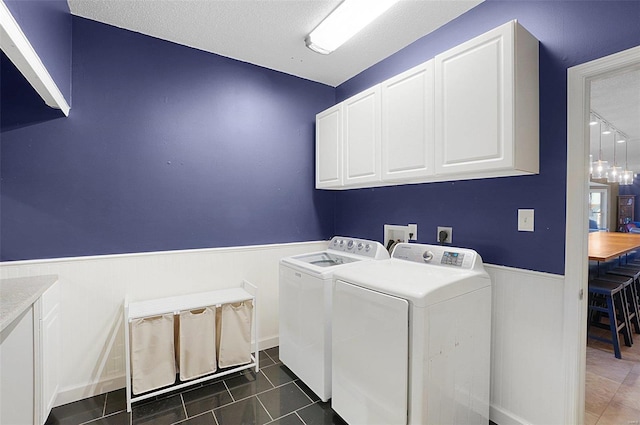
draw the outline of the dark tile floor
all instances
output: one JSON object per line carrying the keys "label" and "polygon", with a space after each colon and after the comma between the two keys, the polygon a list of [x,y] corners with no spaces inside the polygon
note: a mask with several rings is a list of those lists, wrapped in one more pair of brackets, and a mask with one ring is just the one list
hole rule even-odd
{"label": "dark tile floor", "polygon": [[277,347],[260,352],[260,371],[248,370],[225,377],[217,381],[209,382],[184,389],[180,392],[169,393],[152,399],[134,403],[131,414],[126,412],[126,397],[124,389],[93,397],[54,408],[45,425],[171,425],[175,424],[188,425],[261,425],[265,424],[282,425],[320,425],[324,424],[345,425],[344,421],[332,410],[329,403],[323,403],[279,360]]}

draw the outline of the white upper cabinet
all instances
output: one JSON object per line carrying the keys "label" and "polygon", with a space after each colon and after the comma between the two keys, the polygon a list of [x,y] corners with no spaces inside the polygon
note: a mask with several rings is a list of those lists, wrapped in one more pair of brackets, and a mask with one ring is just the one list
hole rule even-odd
{"label": "white upper cabinet", "polygon": [[366,183],[380,182],[380,143],[381,137],[380,117],[381,113],[380,86],[376,86],[350,98],[343,102],[343,135],[344,157],[344,185],[351,186]]}
{"label": "white upper cabinet", "polygon": [[387,181],[403,181],[423,178],[434,174],[434,136],[433,117],[434,65],[432,59],[382,83],[382,180]]}
{"label": "white upper cabinet", "polygon": [[512,21],[441,54],[435,57],[435,137],[436,173],[442,175],[458,175],[463,178],[493,177],[507,175],[531,174],[538,172],[539,115],[538,74],[538,41],[516,22]]}
{"label": "white upper cabinet", "polygon": [[534,174],[539,173],[539,80],[538,41],[514,20],[451,49],[424,63],[359,94],[317,115],[316,120],[316,188],[339,189]]}
{"label": "white upper cabinet", "polygon": [[342,170],[342,133],[342,104],[338,104],[316,115],[316,188],[337,188],[343,185]]}

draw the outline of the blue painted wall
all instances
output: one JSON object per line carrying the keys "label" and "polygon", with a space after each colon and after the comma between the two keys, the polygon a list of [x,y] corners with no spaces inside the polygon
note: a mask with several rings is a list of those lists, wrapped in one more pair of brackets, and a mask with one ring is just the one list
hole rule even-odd
{"label": "blue painted wall", "polygon": [[[540,175],[344,191],[337,195],[335,228],[337,234],[348,234],[381,240],[383,236],[383,224],[418,223],[419,242],[432,243],[436,241],[437,226],[453,226],[453,244],[476,249],[486,262],[564,275],[566,170],[566,82],[567,68],[635,46],[640,45],[640,1],[487,1],[462,16],[346,82],[337,88],[337,102],[344,99],[424,61],[447,49],[515,18],[540,41]],[[517,232],[517,212],[519,208],[535,208],[535,232]]]}
{"label": "blue painted wall", "polygon": [[1,132],[1,259],[10,260],[243,245],[327,239],[333,234],[333,193],[314,190],[314,114],[335,103],[335,90],[331,87],[73,16],[73,77],[74,105],[69,118],[53,120]]}

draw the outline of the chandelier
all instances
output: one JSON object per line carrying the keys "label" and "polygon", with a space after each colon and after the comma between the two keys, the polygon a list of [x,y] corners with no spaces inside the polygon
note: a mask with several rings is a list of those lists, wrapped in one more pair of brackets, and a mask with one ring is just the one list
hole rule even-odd
{"label": "chandelier", "polygon": [[[598,159],[590,163],[590,173],[593,179],[605,179],[610,183],[617,183],[621,185],[629,185],[633,184],[634,174],[628,167],[628,136],[616,128],[609,122],[596,113],[591,110],[591,118],[589,122],[590,126],[599,125],[598,136],[599,140],[598,153]],[[613,162],[610,166],[609,162],[603,159],[602,150],[602,135],[608,135],[613,133]],[[617,145],[625,143],[625,154],[624,169],[617,164]]]}

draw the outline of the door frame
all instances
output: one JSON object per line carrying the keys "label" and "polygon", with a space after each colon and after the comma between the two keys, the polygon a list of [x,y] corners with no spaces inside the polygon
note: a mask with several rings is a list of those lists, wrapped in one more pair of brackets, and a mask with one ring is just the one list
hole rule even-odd
{"label": "door frame", "polygon": [[590,101],[590,85],[591,81],[631,68],[640,67],[640,46],[569,68],[567,78],[567,151],[565,268],[563,342],[563,363],[565,367],[565,390],[567,405],[565,411],[565,423],[584,423],[585,395],[586,339],[586,309],[588,269],[588,230],[589,150],[590,141],[588,128]]}

